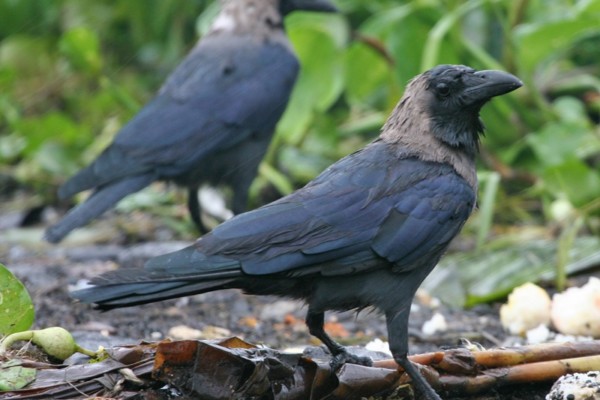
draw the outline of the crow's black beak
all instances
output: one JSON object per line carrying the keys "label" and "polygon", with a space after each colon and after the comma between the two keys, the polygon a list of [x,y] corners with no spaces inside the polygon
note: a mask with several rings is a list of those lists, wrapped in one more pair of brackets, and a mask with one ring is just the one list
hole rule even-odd
{"label": "crow's black beak", "polygon": [[282,15],[286,15],[293,11],[305,11],[328,12],[338,12],[337,8],[331,1],[327,0],[281,0],[280,8]]}
{"label": "crow's black beak", "polygon": [[484,102],[496,96],[502,95],[517,89],[523,85],[522,81],[513,75],[502,71],[494,70],[483,70],[464,76],[463,80],[466,86],[464,93],[466,99],[469,104],[474,104]]}

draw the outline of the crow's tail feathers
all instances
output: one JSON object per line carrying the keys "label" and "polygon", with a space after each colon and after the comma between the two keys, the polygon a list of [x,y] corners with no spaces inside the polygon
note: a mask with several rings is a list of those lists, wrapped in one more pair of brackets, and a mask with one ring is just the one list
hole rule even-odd
{"label": "crow's tail feathers", "polygon": [[85,303],[95,303],[95,308],[103,310],[139,305],[173,298],[177,298],[189,295],[198,294],[232,287],[233,279],[219,279],[207,281],[193,281],[186,277],[179,281],[153,281],[122,283],[118,283],[95,286],[80,290],[71,292],[70,296]]}
{"label": "crow's tail feathers", "polygon": [[74,229],[86,224],[112,207],[119,201],[126,196],[142,189],[157,179],[154,174],[146,174],[128,178],[114,183],[108,184],[97,189],[85,202],[70,210],[62,220],[48,228],[45,233],[45,239],[51,243],[55,243],[59,242]]}
{"label": "crow's tail feathers", "polygon": [[60,200],[64,200],[71,197],[80,192],[91,189],[100,184],[101,178],[95,173],[94,169],[95,165],[91,164],[78,172],[73,176],[67,180],[64,184],[60,186],[57,193]]}
{"label": "crow's tail feathers", "polygon": [[97,309],[107,310],[114,308],[131,306],[190,295],[203,293],[221,289],[238,287],[240,280],[245,275],[238,260],[217,256],[205,255],[192,246],[148,260],[143,268],[120,268],[95,277],[90,281],[91,287],[72,292],[71,296],[85,303],[95,303]]}

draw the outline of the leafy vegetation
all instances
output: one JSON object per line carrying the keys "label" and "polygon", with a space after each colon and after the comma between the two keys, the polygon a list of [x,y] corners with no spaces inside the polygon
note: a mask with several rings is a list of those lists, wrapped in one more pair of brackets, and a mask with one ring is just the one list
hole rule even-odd
{"label": "leafy vegetation", "polygon": [[[476,253],[533,239],[551,240],[555,246],[552,264],[558,268],[557,285],[564,285],[564,269],[571,261],[570,250],[579,236],[598,235],[600,228],[600,128],[600,0],[471,0],[467,1],[447,0],[346,0],[337,2],[343,13],[336,15],[295,14],[286,21],[287,30],[302,63],[302,71],[292,99],[251,193],[254,206],[273,199],[273,188],[280,196],[304,184],[328,165],[374,138],[411,77],[439,63],[462,63],[478,69],[505,69],[520,77],[526,85],[515,93],[495,99],[483,112],[488,134],[482,143],[480,174],[481,188],[479,209],[462,234],[473,238]],[[39,194],[39,202],[53,202],[56,186],[99,153],[123,124],[144,104],[209,24],[218,7],[211,1],[135,0],[98,0],[92,3],[73,0],[0,0],[0,174],[10,175]]]}
{"label": "leafy vegetation", "polygon": [[34,307],[30,296],[27,290],[24,286],[4,265],[0,264],[0,307],[2,311],[0,314],[0,339],[4,336],[12,333],[26,330],[30,328],[34,320]]}

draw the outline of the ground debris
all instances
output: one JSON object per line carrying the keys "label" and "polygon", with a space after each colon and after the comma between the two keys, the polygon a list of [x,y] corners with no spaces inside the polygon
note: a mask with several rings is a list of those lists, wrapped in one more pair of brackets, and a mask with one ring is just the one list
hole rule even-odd
{"label": "ground debris", "polygon": [[[134,399],[151,398],[156,400],[171,399],[311,399],[412,399],[412,393],[408,379],[392,360],[377,360],[372,367],[347,364],[336,371],[331,370],[327,354],[309,350],[301,354],[287,354],[265,347],[255,346],[236,337],[218,340],[201,340],[165,341],[125,346],[117,346],[106,350],[108,358],[92,363],[82,358],[71,364],[42,364],[25,360],[19,361],[24,365],[39,366],[35,380],[23,389],[1,392],[0,399],[85,398],[96,396],[113,399]],[[537,382],[546,382],[548,386],[559,377],[567,373],[600,369],[600,340],[584,343],[550,344],[508,349],[474,350],[459,348],[411,356],[412,360],[422,365],[421,371],[445,398],[489,399],[498,397],[492,394],[507,387],[511,388],[511,398],[543,398],[539,392],[533,397],[516,397],[519,387]]]}

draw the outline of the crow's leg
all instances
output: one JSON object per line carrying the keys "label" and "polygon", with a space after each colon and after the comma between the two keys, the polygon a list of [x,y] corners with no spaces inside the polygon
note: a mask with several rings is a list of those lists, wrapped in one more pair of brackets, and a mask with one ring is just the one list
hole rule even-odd
{"label": "crow's leg", "polygon": [[202,222],[201,217],[201,207],[198,195],[199,187],[188,187],[188,200],[187,204],[190,216],[196,227],[201,234],[205,234],[209,231]]}
{"label": "crow's leg", "polygon": [[387,323],[390,349],[397,364],[401,366],[410,377],[415,388],[425,400],[442,400],[439,396],[421,374],[416,366],[407,358],[408,350],[408,319],[410,312],[410,304],[400,310],[394,310],[394,312],[386,312],[386,319]]}
{"label": "crow's leg", "polygon": [[344,364],[347,363],[363,365],[368,366],[372,366],[372,360],[368,357],[360,357],[349,353],[346,348],[333,340],[324,330],[324,313],[320,312],[316,313],[309,310],[307,314],[306,321],[310,334],[318,338],[328,348],[332,355],[331,365],[332,369],[336,370]]}

